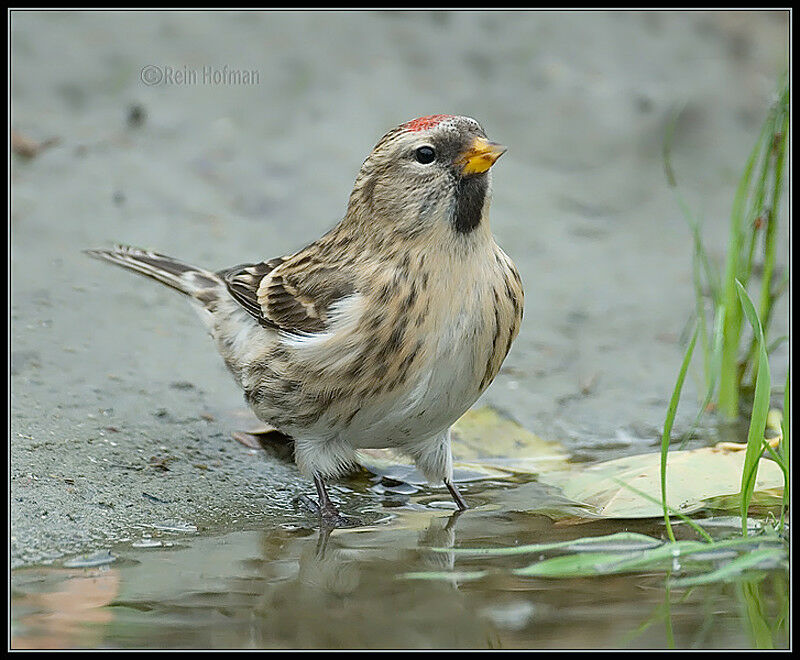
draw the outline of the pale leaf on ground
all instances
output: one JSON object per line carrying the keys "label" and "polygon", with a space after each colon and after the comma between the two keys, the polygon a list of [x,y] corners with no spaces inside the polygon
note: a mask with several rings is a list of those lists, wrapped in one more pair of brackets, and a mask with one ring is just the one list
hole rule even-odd
{"label": "pale leaf on ground", "polygon": [[[566,497],[591,506],[596,514],[612,518],[645,518],[662,516],[660,477],[660,454],[652,453],[612,460],[574,471],[548,474],[546,481],[562,488]],[[734,503],[740,490],[744,453],[713,447],[686,451],[677,451],[668,453],[667,484],[667,505],[685,515],[713,503],[717,506]],[[780,501],[783,487],[783,476],[779,467],[773,461],[761,458],[755,488],[759,502]],[[645,497],[634,491],[639,491],[649,497]]]}
{"label": "pale leaf on ground", "polygon": [[[568,456],[561,446],[554,442],[544,440],[490,407],[471,409],[454,424],[452,435],[452,447],[454,462],[454,481],[461,482],[507,478],[515,474],[533,474],[566,468]],[[427,483],[424,477],[413,465],[411,460],[394,450],[368,449],[357,452],[359,463],[370,472],[398,481],[414,485],[423,485]]]}

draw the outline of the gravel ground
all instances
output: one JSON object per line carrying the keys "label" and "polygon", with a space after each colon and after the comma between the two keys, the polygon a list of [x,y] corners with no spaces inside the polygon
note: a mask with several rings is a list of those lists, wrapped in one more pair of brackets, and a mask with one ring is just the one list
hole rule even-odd
{"label": "gravel ground", "polygon": [[[650,448],[661,423],[682,352],[680,339],[692,307],[690,235],[665,182],[661,154],[665,126],[676,106],[684,109],[676,131],[674,161],[681,190],[705,221],[705,236],[713,257],[722,257],[734,187],[787,58],[786,13],[455,13],[417,12],[139,13],[12,12],[12,129],[32,140],[58,139],[33,158],[12,158],[10,504],[13,567],[107,544],[159,524],[217,525],[249,515],[270,524],[292,519],[291,497],[310,488],[291,466],[232,442],[229,430],[242,425],[242,400],[190,307],[168,290],[85,258],[79,250],[119,241],[150,247],[214,269],[286,253],[316,238],[340,218],[360,162],[385,130],[409,118],[432,113],[467,114],[481,120],[490,137],[511,147],[496,169],[492,229],[520,269],[527,291],[524,325],[503,371],[484,398],[541,435],[563,441],[577,456],[592,458]],[[786,351],[775,354],[775,382],[785,374]],[[785,305],[777,315],[778,325],[788,323]],[[689,381],[686,402],[698,391]],[[682,423],[694,412],[686,404]]]}

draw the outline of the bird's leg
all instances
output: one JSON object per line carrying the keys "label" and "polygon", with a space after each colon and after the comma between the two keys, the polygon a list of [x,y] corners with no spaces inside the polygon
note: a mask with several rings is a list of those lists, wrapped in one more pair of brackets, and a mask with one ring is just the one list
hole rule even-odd
{"label": "bird's leg", "polygon": [[314,473],[314,481],[318,496],[318,514],[320,518],[321,527],[332,527],[347,526],[353,523],[344,518],[330,499],[324,482],[322,476],[318,473]]}
{"label": "bird's leg", "polygon": [[317,501],[303,494],[294,498],[294,500],[319,516],[320,524],[321,529],[340,527],[351,527],[363,524],[359,518],[341,515],[337,508],[330,499],[325,485],[322,476],[315,472],[313,477],[318,496]]}
{"label": "bird's leg", "polygon": [[338,516],[339,514],[337,509],[330,499],[322,477],[316,472],[313,477],[318,496],[319,508],[319,512],[321,516]]}
{"label": "bird's leg", "polygon": [[453,471],[453,463],[451,447],[451,429],[447,427],[445,431],[414,448],[412,455],[418,469],[433,483],[443,481],[449,491],[459,510],[463,511],[469,508],[452,479]]}
{"label": "bird's leg", "polygon": [[463,497],[460,493],[458,489],[455,484],[449,481],[445,480],[445,484],[453,498],[459,510],[462,511],[466,510],[469,508]]}

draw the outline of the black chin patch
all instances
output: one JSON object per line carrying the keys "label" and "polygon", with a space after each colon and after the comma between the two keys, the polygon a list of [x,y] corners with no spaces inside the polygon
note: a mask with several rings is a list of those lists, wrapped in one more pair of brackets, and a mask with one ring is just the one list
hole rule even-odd
{"label": "black chin patch", "polygon": [[456,188],[455,199],[456,205],[453,221],[454,229],[460,233],[468,233],[474,230],[480,223],[484,202],[488,187],[488,180],[486,174],[478,174],[459,178]]}

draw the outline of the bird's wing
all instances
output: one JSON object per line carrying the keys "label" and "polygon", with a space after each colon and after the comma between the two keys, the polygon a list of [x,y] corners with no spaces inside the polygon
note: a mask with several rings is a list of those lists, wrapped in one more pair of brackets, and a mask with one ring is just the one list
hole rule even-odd
{"label": "bird's wing", "polygon": [[273,270],[286,260],[280,257],[255,264],[241,264],[221,271],[217,273],[223,280],[230,294],[239,304],[246,311],[263,325],[271,327],[277,327],[263,316],[258,301],[257,292],[262,280]]}
{"label": "bird's wing", "polygon": [[219,273],[233,298],[262,325],[292,333],[316,333],[325,331],[328,326],[328,312],[332,304],[356,292],[353,279],[346,271],[314,262],[308,259],[299,260],[295,258],[276,258],[259,264],[243,264]]}

